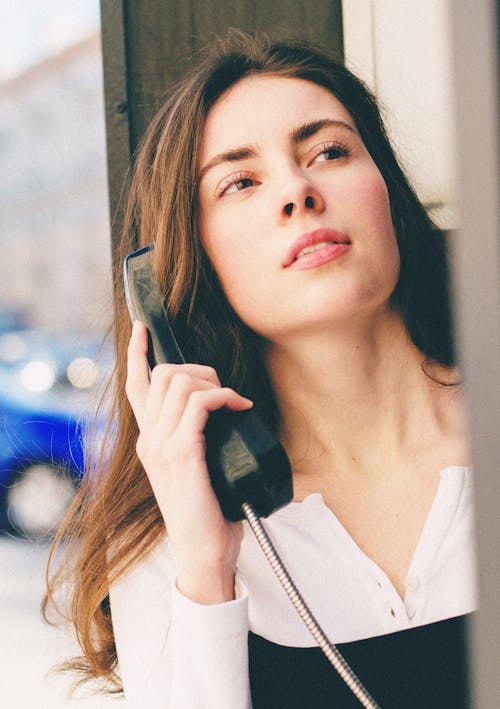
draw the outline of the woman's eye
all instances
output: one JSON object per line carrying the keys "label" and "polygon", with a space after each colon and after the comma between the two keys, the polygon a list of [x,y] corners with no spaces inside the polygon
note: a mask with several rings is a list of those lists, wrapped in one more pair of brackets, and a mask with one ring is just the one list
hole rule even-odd
{"label": "woman's eye", "polygon": [[223,182],[217,190],[216,195],[221,196],[228,194],[237,192],[245,189],[254,185],[254,181],[248,176],[235,176],[228,178],[228,180]]}
{"label": "woman's eye", "polygon": [[253,181],[249,178],[242,178],[231,184],[225,191],[228,192],[239,191],[253,185]]}
{"label": "woman's eye", "polygon": [[330,144],[323,146],[310,163],[313,164],[320,162],[333,161],[346,156],[349,154],[348,148],[346,146],[339,144]]}

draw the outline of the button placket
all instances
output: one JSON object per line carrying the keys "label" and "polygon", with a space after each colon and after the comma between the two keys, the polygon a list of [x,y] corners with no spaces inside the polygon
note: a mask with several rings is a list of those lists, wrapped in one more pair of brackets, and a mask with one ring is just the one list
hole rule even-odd
{"label": "button placket", "polygon": [[404,604],[408,618],[411,622],[414,619],[417,613],[417,609],[422,606],[422,583],[418,574],[414,573],[410,573],[405,582],[405,591]]}
{"label": "button placket", "polygon": [[393,604],[388,598],[385,603],[387,609],[392,618],[396,618],[396,612],[394,608],[393,609]]}
{"label": "button placket", "polygon": [[376,576],[372,578],[372,582],[375,589],[380,598],[381,609],[383,607],[383,613],[390,623],[398,621],[404,620],[405,612],[402,606],[402,602],[392,585],[383,578],[377,578]]}

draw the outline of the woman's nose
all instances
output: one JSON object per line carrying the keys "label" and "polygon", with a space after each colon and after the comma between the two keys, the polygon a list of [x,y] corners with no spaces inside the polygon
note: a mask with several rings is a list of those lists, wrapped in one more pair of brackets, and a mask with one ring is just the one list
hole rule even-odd
{"label": "woman's nose", "polygon": [[313,186],[309,181],[306,180],[296,181],[295,185],[285,192],[282,202],[281,212],[284,219],[288,219],[304,212],[322,212],[325,207],[324,201],[321,195]]}

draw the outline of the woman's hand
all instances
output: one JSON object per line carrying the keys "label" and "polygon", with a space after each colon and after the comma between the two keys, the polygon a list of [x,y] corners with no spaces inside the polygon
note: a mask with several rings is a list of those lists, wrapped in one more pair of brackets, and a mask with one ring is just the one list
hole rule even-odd
{"label": "woman's hand", "polygon": [[147,474],[166,525],[177,563],[177,584],[180,591],[193,600],[202,603],[217,603],[234,598],[234,577],[242,536],[242,524],[225,521],[211,485],[205,458],[205,439],[203,431],[210,412],[225,407],[235,410],[245,410],[253,404],[230,388],[222,388],[216,373],[212,368],[194,364],[173,365],[161,364],[155,367],[150,376],[147,358],[147,333],[144,324],[135,322],[128,350],[128,369],[126,392],[138,424],[137,454]]}

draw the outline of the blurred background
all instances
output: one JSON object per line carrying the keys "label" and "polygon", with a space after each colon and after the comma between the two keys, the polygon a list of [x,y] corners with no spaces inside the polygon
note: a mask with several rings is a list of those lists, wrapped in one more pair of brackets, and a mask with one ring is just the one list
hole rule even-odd
{"label": "blurred background", "polygon": [[105,707],[113,700],[100,697],[68,698],[69,679],[49,670],[57,662],[77,653],[75,641],[64,629],[52,630],[41,621],[40,606],[50,531],[59,522],[74,493],[83,470],[82,439],[112,365],[111,346],[101,344],[112,317],[109,230],[99,0],[4,0],[0,5],[0,329],[0,628],[0,675],[3,679],[0,705],[14,707]]}

